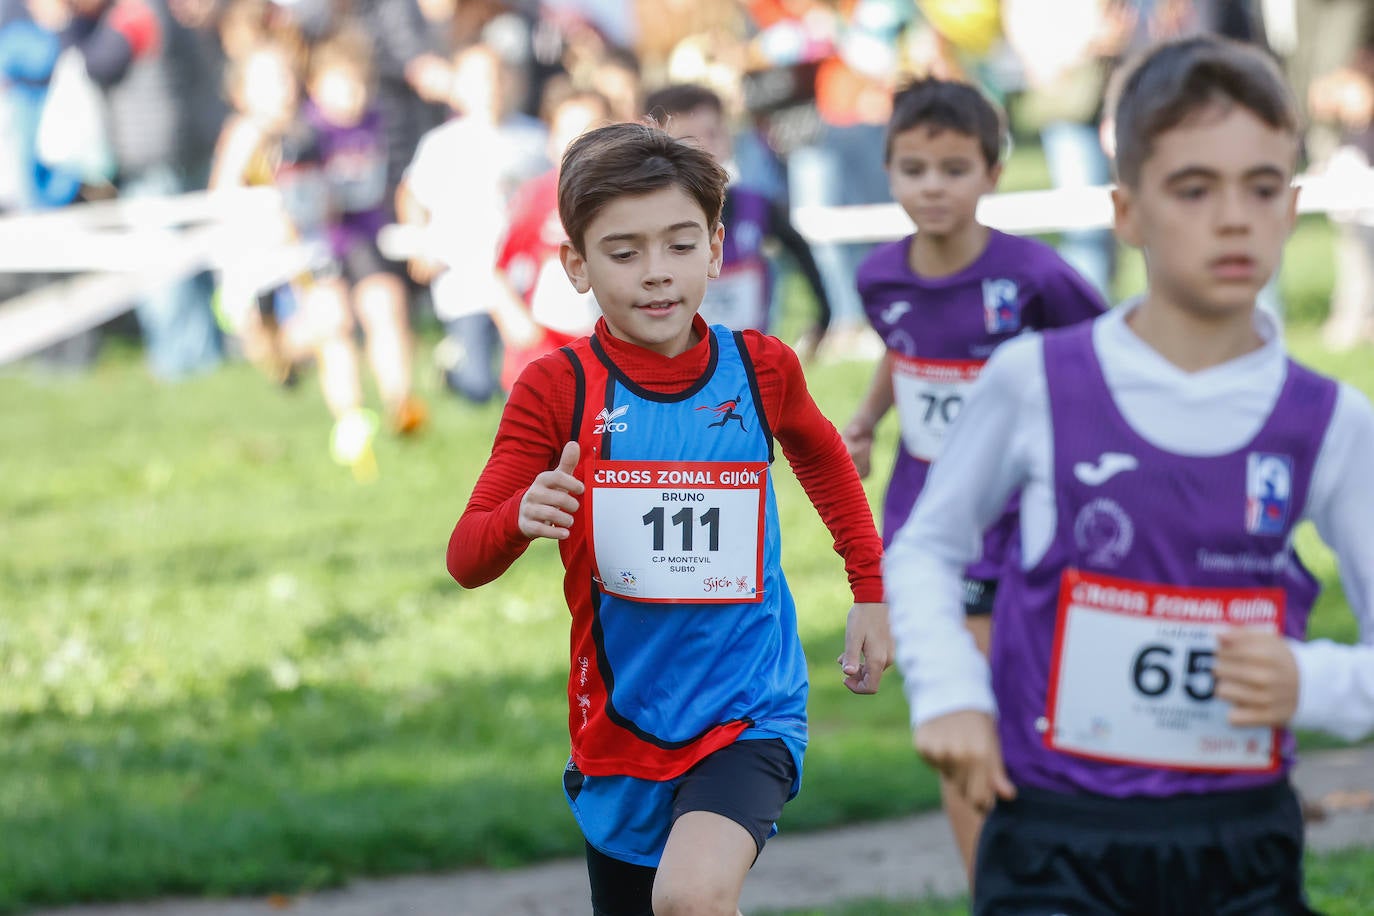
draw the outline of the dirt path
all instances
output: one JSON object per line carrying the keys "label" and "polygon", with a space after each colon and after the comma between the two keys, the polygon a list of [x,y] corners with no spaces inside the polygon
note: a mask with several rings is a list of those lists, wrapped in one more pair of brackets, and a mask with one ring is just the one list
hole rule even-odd
{"label": "dirt path", "polygon": [[[877,897],[911,900],[928,895],[957,895],[966,885],[942,815],[932,814],[808,834],[781,834],[769,843],[746,885],[742,909],[798,907]],[[481,870],[358,882],[344,888],[289,900],[179,900],[133,905],[80,907],[43,911],[32,916],[368,916],[585,916],[589,911],[585,870],[580,859],[503,872]],[[1374,747],[1310,753],[1295,771],[1294,781],[1307,802],[1323,804],[1328,816],[1309,825],[1309,846],[1319,851],[1374,844]]]}

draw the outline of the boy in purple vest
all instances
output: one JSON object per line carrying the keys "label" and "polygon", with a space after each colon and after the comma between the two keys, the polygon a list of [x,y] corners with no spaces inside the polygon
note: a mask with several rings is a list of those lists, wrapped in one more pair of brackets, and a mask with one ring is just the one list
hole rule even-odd
{"label": "boy in purple vest", "polygon": [[[1125,72],[1114,111],[1119,188],[1113,193],[1117,234],[1146,253],[1147,289],[1141,298],[1085,325],[1020,338],[997,351],[978,380],[917,505],[888,552],[885,576],[918,751],[988,815],[978,848],[973,913],[1304,914],[1301,809],[1286,777],[1294,761],[1293,726],[1355,738],[1374,730],[1374,482],[1374,409],[1362,394],[1293,363],[1255,298],[1277,265],[1296,213],[1297,126],[1291,94],[1270,60],[1257,51],[1209,35],[1155,46]],[[962,626],[962,569],[978,555],[980,534],[1019,489],[1021,523],[999,588],[989,668]],[[1336,555],[1362,641],[1353,647],[1303,639],[1317,584],[1293,553],[1292,531],[1309,518]]]}
{"label": "boy in purple vest", "polygon": [[[869,390],[842,434],[861,476],[868,476],[875,426],[895,405],[902,435],[884,502],[883,537],[888,544],[911,512],[933,461],[975,378],[995,348],[1025,331],[1064,326],[1099,316],[1105,307],[1095,290],[1047,244],[994,231],[976,220],[977,201],[994,189],[1000,174],[1004,135],[1003,119],[992,103],[973,85],[928,78],[911,84],[895,94],[884,155],[892,193],[919,232],[874,248],[859,267],[856,282],[869,322],[887,346]],[[966,622],[981,652],[986,652],[991,629],[991,611],[1004,556],[1018,521],[1011,508],[985,533],[981,557],[966,569]],[[981,818],[946,781],[941,793],[965,866],[971,869]]]}

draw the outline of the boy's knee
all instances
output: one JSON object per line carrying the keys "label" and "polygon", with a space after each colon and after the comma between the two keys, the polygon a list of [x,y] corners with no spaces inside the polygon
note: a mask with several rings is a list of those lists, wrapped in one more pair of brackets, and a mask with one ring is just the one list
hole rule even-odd
{"label": "boy's knee", "polygon": [[404,288],[397,277],[387,274],[380,274],[366,278],[358,284],[354,292],[356,305],[362,322],[367,326],[383,322],[397,322],[403,320],[405,315],[405,303]]}
{"label": "boy's knee", "polygon": [[352,315],[343,298],[330,294],[311,296],[309,302],[310,324],[317,337],[322,341],[351,335],[355,329]]}
{"label": "boy's knee", "polygon": [[735,916],[738,912],[738,901],[725,889],[684,881],[665,880],[661,871],[653,889],[653,911],[656,916]]}

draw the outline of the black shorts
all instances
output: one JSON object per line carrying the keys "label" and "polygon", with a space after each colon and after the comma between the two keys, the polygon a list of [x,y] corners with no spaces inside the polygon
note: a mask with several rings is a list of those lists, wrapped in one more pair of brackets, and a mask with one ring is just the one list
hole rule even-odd
{"label": "black shorts", "polygon": [[964,610],[966,616],[984,616],[991,615],[998,587],[998,580],[992,579],[983,579],[965,578],[963,582],[964,586]]}
{"label": "black shorts", "polygon": [[998,803],[983,825],[977,853],[973,915],[982,916],[1313,916],[1303,897],[1303,824],[1299,801],[1286,781],[1249,791],[1155,799],[1115,799],[1096,796],[1074,796],[1021,788],[1015,801]]}
{"label": "black shorts", "polygon": [[[796,776],[795,762],[785,743],[779,739],[740,740],[706,757],[680,778],[673,804],[673,820],[691,811],[706,811],[719,814],[741,825],[754,839],[757,851],[761,852],[791,792]],[[656,869],[615,859],[586,844],[586,852],[594,916],[652,916],[652,887]]]}
{"label": "black shorts", "polygon": [[399,277],[405,274],[400,265],[385,258],[374,240],[356,240],[342,254],[333,258],[328,267],[320,271],[321,277],[341,279],[351,288],[367,277],[379,274],[387,274]]}

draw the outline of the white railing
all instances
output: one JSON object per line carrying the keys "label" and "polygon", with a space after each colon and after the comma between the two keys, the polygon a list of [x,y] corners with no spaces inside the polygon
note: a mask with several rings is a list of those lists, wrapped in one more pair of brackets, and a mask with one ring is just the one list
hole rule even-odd
{"label": "white railing", "polygon": [[[233,272],[238,281],[258,290],[270,289],[307,268],[319,255],[318,248],[292,243],[273,227],[283,227],[281,198],[273,189],[259,188],[85,204],[41,213],[0,217],[0,273],[63,273],[83,275],[50,284],[0,303],[0,365],[17,360],[120,314],[156,287],[205,269]],[[1018,235],[1110,226],[1113,218],[1108,187],[1002,193],[986,197],[979,205],[978,217],[987,224]],[[792,211],[797,229],[812,242],[876,242],[899,238],[911,232],[911,222],[896,203],[838,208],[804,207]],[[1374,226],[1374,168],[1348,166],[1298,177],[1300,212],[1328,214]],[[385,255],[399,261],[426,247],[421,231],[394,225],[379,239]]]}

